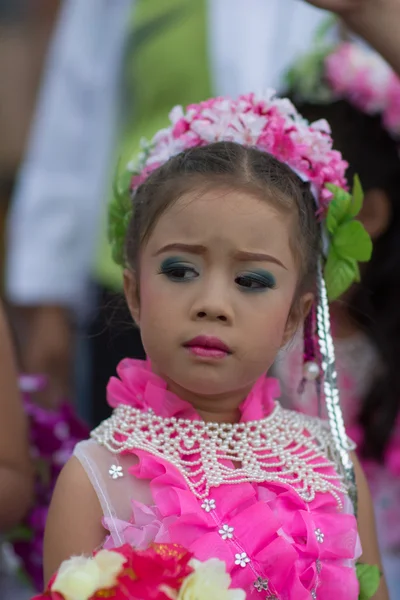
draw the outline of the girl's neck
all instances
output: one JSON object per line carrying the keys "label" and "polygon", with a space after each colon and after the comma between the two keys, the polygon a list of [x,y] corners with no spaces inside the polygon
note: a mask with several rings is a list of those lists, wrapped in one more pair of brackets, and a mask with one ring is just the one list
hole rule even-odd
{"label": "girl's neck", "polygon": [[178,385],[164,377],[168,385],[168,390],[183,400],[191,404],[197,413],[207,422],[230,423],[235,423],[239,421],[241,416],[240,406],[250,392],[252,387],[251,384],[248,388],[241,390],[235,390],[220,395],[210,396],[203,396],[182,388]]}

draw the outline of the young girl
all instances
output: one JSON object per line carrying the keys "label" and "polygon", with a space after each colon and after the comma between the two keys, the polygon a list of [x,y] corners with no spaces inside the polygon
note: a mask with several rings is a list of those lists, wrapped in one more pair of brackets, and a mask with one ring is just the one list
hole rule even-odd
{"label": "young girl", "polygon": [[[47,579],[70,555],[118,546],[126,542],[141,550],[153,542],[179,543],[201,560],[215,556],[225,561],[234,588],[244,588],[247,598],[299,600],[357,600],[359,592],[355,560],[380,565],[371,505],[365,480],[346,438],[338,405],[322,259],[320,227],[333,195],[325,186],[332,183],[334,198],[342,197],[346,164],[332,148],[326,121],[308,126],[288,100],[278,100],[270,93],[263,96],[247,95],[235,101],[222,98],[171,111],[171,127],[158,133],[151,144],[145,146],[126,187],[117,186],[118,202],[111,208],[115,257],[125,265],[125,294],[132,316],[139,327],[149,362],[124,359],[108,387],[108,399],[114,410],[113,416],[92,433],[92,440],[79,444],[59,480],[50,509],[45,546],[45,569]],[[292,337],[313,305],[318,314],[326,400],[330,411],[332,432],[322,421],[282,409],[278,401],[279,384],[266,376],[280,348]],[[358,492],[358,525],[353,511],[356,506],[351,459],[354,463]],[[384,580],[374,598],[387,600]],[[338,282],[327,272],[328,288],[334,289]]]}
{"label": "young girl", "polygon": [[[359,217],[374,240],[374,252],[371,260],[362,271],[362,283],[349,290],[344,302],[333,304],[332,313],[342,406],[348,434],[356,441],[373,496],[380,544],[388,583],[393,598],[400,597],[400,376],[398,365],[400,346],[400,197],[400,163],[397,140],[400,134],[400,80],[379,57],[357,45],[345,43],[327,53],[312,87],[308,86],[307,97],[299,98],[301,80],[292,71],[293,93],[303,114],[312,121],[326,115],[332,129],[336,147],[351,165],[350,172],[359,174],[365,191],[364,205]],[[290,402],[291,407],[309,414],[319,414],[315,386],[307,385],[299,395],[298,390],[302,367],[301,353],[290,346],[277,363],[283,383],[283,392]],[[316,100],[324,88],[325,103],[319,104]]]}

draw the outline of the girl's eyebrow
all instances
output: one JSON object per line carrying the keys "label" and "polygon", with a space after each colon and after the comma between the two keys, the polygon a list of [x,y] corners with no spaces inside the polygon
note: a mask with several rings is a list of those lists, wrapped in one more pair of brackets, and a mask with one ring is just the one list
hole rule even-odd
{"label": "girl's eyebrow", "polygon": [[240,261],[252,262],[253,261],[260,261],[273,263],[287,270],[287,267],[277,258],[271,255],[257,252],[238,251],[235,255],[235,258]]}
{"label": "girl's eyebrow", "polygon": [[193,244],[177,243],[172,243],[164,246],[157,251],[153,256],[157,256],[165,252],[176,250],[190,253],[195,254],[199,254],[199,255],[207,253],[207,248],[202,245]]}
{"label": "girl's eyebrow", "polygon": [[[244,262],[260,261],[273,263],[287,270],[287,267],[277,258],[271,255],[258,252],[237,251],[234,256],[236,260]],[[203,255],[207,252],[207,248],[205,246],[197,244],[173,243],[164,246],[157,251],[153,256],[157,256],[165,252],[172,251],[172,250],[186,252],[193,254]]]}

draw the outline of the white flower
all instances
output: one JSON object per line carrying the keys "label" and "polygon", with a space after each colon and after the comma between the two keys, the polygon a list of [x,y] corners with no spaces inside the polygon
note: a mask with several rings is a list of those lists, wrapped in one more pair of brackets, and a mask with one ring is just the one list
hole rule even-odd
{"label": "white flower", "polygon": [[105,550],[101,550],[95,557],[88,558],[83,556],[75,557],[63,562],[51,587],[51,591],[60,593],[67,600],[88,600],[97,591],[112,588],[116,583],[117,577],[120,572],[125,561],[125,557],[115,552]]}
{"label": "white flower", "polygon": [[176,124],[179,120],[185,117],[185,114],[182,106],[181,105],[177,105],[172,108],[172,109],[169,114],[169,119],[172,124]]}
{"label": "white flower", "polygon": [[[313,160],[322,161],[320,162],[326,161],[332,146],[332,142],[330,136],[322,132],[318,127],[324,126],[323,119],[322,122],[316,122],[317,129],[313,130],[310,130],[309,126],[305,124],[298,124],[298,128],[291,133],[291,137],[296,146],[301,144],[308,149],[308,154]],[[314,122],[310,125],[314,128]]]}
{"label": "white flower", "polygon": [[246,595],[244,591],[239,589],[228,589],[232,579],[226,571],[224,562],[217,559],[211,559],[203,563],[196,561],[191,561],[191,566],[195,567],[195,571],[185,579],[178,596],[178,600],[210,600],[210,598],[218,598],[218,600],[245,600]]}
{"label": "white flower", "polygon": [[325,536],[321,529],[319,528],[315,530],[315,533],[317,541],[322,544],[324,542],[324,538]]}
{"label": "white flower", "polygon": [[205,499],[201,507],[204,510],[208,513],[216,509],[216,504],[214,499]]}
{"label": "white flower", "polygon": [[182,152],[185,148],[185,141],[181,138],[174,139],[169,129],[167,130],[167,135],[161,137],[160,140],[155,140],[156,136],[154,137],[155,144],[154,148],[147,160],[146,165],[147,166],[162,164],[166,162],[172,157]]}
{"label": "white flower", "polygon": [[248,145],[255,145],[264,129],[267,122],[267,118],[261,115],[257,115],[249,112],[236,117],[232,121],[232,140],[238,143]]}
{"label": "white flower", "polygon": [[212,119],[209,120],[205,119],[198,119],[194,121],[191,126],[192,131],[196,133],[201,139],[208,143],[212,143],[218,141],[231,141],[233,138],[231,129],[232,119],[232,114],[230,113],[218,115],[218,119],[214,114]]}
{"label": "white flower", "polygon": [[123,470],[121,466],[113,464],[110,468],[109,470],[109,474],[111,478],[115,480],[115,479],[122,478],[123,476]]}
{"label": "white flower", "polygon": [[250,560],[246,553],[244,552],[236,554],[235,555],[235,564],[244,568],[250,561]]}
{"label": "white flower", "polygon": [[219,535],[220,534],[223,540],[232,539],[233,537],[234,528],[226,524],[225,523],[219,531]]}
{"label": "white flower", "polygon": [[310,125],[314,130],[319,131],[322,133],[329,135],[331,134],[331,129],[330,125],[326,119],[322,118],[315,121],[310,124]]}

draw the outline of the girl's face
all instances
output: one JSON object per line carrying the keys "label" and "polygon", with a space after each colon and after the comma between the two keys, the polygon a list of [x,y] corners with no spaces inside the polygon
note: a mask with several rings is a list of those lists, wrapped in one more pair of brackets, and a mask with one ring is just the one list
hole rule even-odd
{"label": "girl's face", "polygon": [[298,324],[296,316],[302,313],[311,299],[309,295],[297,301],[299,310],[291,311],[299,278],[299,270],[289,241],[293,231],[292,217],[245,191],[230,189],[215,189],[202,193],[196,191],[185,194],[160,217],[141,254],[139,283],[129,271],[125,276],[125,290],[133,317],[140,327],[143,343],[154,371],[166,380],[170,389],[186,400],[196,396],[214,398],[235,393],[243,398],[257,379],[272,365],[278,351],[293,334]]}

